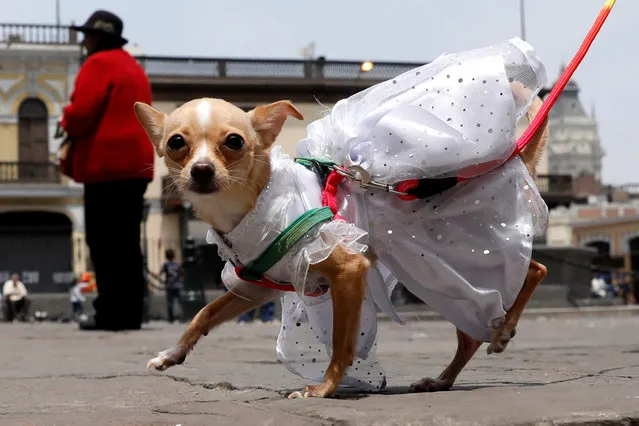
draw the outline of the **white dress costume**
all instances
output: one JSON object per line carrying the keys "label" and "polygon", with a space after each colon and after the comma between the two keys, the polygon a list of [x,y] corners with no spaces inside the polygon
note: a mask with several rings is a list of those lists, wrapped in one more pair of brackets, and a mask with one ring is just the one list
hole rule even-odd
{"label": "white dress costume", "polygon": [[[427,199],[405,201],[392,194],[361,189],[357,182],[344,181],[337,192],[339,212],[346,222],[335,220],[317,226],[265,274],[269,279],[294,285],[296,292],[282,292],[282,327],[277,342],[277,355],[291,372],[320,383],[330,360],[332,344],[332,308],[329,291],[318,297],[305,295],[328,287],[322,277],[308,271],[310,265],[323,261],[339,243],[351,252],[364,252],[369,246],[379,258],[367,276],[367,295],[363,304],[356,358],[342,384],[365,390],[379,390],[385,386],[386,376],[374,357],[376,342],[376,311],[380,309],[397,322],[404,323],[389,299],[397,281],[460,329],[480,341],[489,341],[494,327],[501,323],[524,283],[531,257],[533,236],[543,234],[547,221],[547,208],[519,156],[507,161],[515,149],[516,124],[546,81],[545,69],[529,44],[517,38],[485,48],[441,56],[431,63],[374,86],[336,104],[327,116],[308,125],[308,137],[298,144],[298,156],[329,160],[344,166],[360,165],[377,181],[393,185],[407,179],[438,178],[456,176],[472,178]],[[228,261],[221,278],[228,289],[242,297],[267,300],[277,296],[278,292],[238,279],[234,265],[248,265],[289,225],[304,212],[322,205],[319,177],[274,147],[271,156],[272,174],[267,188],[260,194],[256,207],[230,232],[222,237],[211,229],[207,241],[218,245],[220,254]]]}

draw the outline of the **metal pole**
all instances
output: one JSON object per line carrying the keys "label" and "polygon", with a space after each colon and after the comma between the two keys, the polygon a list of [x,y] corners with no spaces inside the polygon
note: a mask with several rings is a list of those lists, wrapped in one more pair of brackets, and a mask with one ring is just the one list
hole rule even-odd
{"label": "metal pole", "polygon": [[60,0],[56,0],[56,22],[57,26],[59,26],[61,25],[60,14]]}
{"label": "metal pole", "polygon": [[150,208],[150,203],[146,200],[143,201],[142,228],[142,254],[143,276],[144,285],[143,306],[143,322],[145,323],[149,322],[150,301],[148,272],[148,256],[147,223],[148,216]]}
{"label": "metal pole", "polygon": [[197,271],[198,259],[198,254],[194,239],[189,235],[186,239],[184,246],[182,250],[183,258],[182,264],[184,273],[184,281],[183,283],[184,295],[181,306],[183,320],[190,320],[206,305],[204,289],[202,281],[198,277]]}
{"label": "metal pole", "polygon": [[524,0],[520,0],[520,22],[521,36],[522,40],[526,40],[526,36],[525,15],[525,2]]}
{"label": "metal pole", "polygon": [[57,42],[60,43],[60,41],[61,33],[60,35],[61,29],[60,10],[60,0],[56,0],[56,16],[57,36]]}
{"label": "metal pole", "polygon": [[191,203],[187,201],[183,201],[183,206],[181,230],[182,242],[182,265],[184,274],[183,287],[183,293],[181,301],[182,320],[191,320],[206,304],[205,294],[203,284],[198,275],[197,267],[199,263],[198,254],[194,239],[190,236],[189,227],[189,223],[191,219],[191,211],[192,207]]}

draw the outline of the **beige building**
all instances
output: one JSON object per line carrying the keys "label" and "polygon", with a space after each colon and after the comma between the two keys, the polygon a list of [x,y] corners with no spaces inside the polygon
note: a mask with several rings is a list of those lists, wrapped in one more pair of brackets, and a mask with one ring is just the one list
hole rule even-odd
{"label": "beige building", "polygon": [[[66,291],[66,286],[73,276],[91,268],[89,254],[84,241],[84,216],[81,186],[61,176],[57,167],[56,155],[60,142],[54,136],[62,109],[69,99],[81,59],[76,37],[68,28],[43,25],[0,25],[0,157],[0,280],[15,271],[20,273],[31,291]],[[327,61],[323,58],[299,60],[262,60],[153,57],[143,56],[140,48],[133,44],[129,48],[145,68],[151,80],[155,108],[168,113],[186,101],[201,97],[223,98],[247,110],[261,104],[284,99],[292,100],[305,117],[304,122],[289,118],[277,142],[290,154],[294,156],[296,143],[305,136],[307,126],[338,100],[420,65],[413,63],[374,63]],[[163,161],[156,157],[154,179],[147,189],[148,215],[141,227],[149,272],[159,272],[166,248],[175,248],[179,259],[186,236],[193,236],[200,248],[202,257],[200,278],[215,281],[217,256],[214,247],[203,244],[208,226],[193,216],[192,210],[172,188],[171,181]],[[570,177],[549,175],[547,157],[543,157],[537,183],[543,196],[551,207],[569,203],[572,198]],[[522,132],[528,122],[523,120],[518,131]]]}
{"label": "beige building", "polygon": [[547,235],[547,244],[554,247],[571,246],[596,248],[601,255],[608,255],[627,268],[639,269],[639,258],[632,259],[639,254],[639,200],[622,202],[603,202],[594,204],[574,205],[569,208],[561,207],[551,211]]}
{"label": "beige building", "polygon": [[71,280],[73,272],[80,272],[86,261],[86,251],[83,241],[82,187],[61,176],[54,162],[59,143],[53,136],[64,105],[68,100],[79,64],[80,52],[71,32],[38,25],[30,30],[20,27],[3,31],[4,38],[0,40],[0,281],[13,271],[20,273],[24,282],[32,289],[44,291],[59,288]]}
{"label": "beige building", "polygon": [[[81,53],[75,33],[67,28],[48,25],[0,24],[0,281],[17,271],[31,292],[66,291],[74,276],[91,268],[89,254],[84,239],[83,187],[59,174],[56,156],[61,140],[54,138],[63,107],[68,102],[81,61]],[[377,64],[365,72],[359,62],[328,62],[323,59],[282,61],[246,60],[220,60],[212,58],[147,58],[138,46],[131,44],[126,46],[146,69],[153,87],[154,107],[167,113],[190,99],[207,96],[224,98],[246,109],[281,99],[291,99],[305,116],[305,121],[289,120],[278,141],[288,153],[294,154],[295,143],[304,136],[306,125],[320,116],[320,112],[337,100],[412,68],[415,64]],[[179,258],[185,237],[192,235],[201,246],[204,242],[207,226],[192,216],[192,212],[171,189],[167,170],[163,162],[156,158],[155,176],[146,193],[149,208],[146,223],[142,224],[143,245],[151,272],[159,272],[165,248],[175,248]],[[213,247],[204,247],[205,267],[217,258]],[[325,105],[315,101],[316,95]]]}

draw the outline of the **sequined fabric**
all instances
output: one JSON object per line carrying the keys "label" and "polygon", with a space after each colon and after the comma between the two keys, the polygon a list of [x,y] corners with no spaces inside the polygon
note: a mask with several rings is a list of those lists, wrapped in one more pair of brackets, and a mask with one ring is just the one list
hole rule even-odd
{"label": "sequined fabric", "polygon": [[[309,265],[325,259],[338,243],[353,251],[373,250],[379,259],[369,273],[367,296],[363,304],[356,360],[343,384],[367,390],[380,389],[387,382],[383,371],[375,360],[377,308],[398,322],[403,321],[390,303],[390,293],[398,281],[430,307],[473,338],[488,342],[494,327],[503,322],[506,310],[511,306],[523,284],[531,257],[533,237],[545,231],[548,210],[520,157],[507,161],[515,149],[515,125],[546,81],[545,69],[529,44],[517,38],[493,46],[440,57],[428,65],[407,72],[337,103],[326,117],[308,125],[308,137],[298,144],[297,155],[364,167],[378,181],[394,184],[406,179],[459,176],[470,179],[430,198],[406,202],[391,194],[363,190],[352,180],[341,183],[337,195],[339,213],[348,223],[332,222],[316,229],[268,274],[270,278],[291,282],[297,291],[282,294],[282,326],[277,344],[277,354],[289,370],[309,380],[321,381],[330,359],[332,344],[332,310],[330,292],[314,299],[303,294],[316,287],[322,278],[307,273]],[[270,159],[275,171],[269,189],[261,196],[256,209],[225,238],[234,242],[231,248],[213,232],[209,241],[218,244],[222,257],[250,261],[282,230],[303,211],[322,205],[318,179],[275,148]],[[274,298],[273,290],[246,287],[228,266],[222,276],[228,288],[246,297]]]}

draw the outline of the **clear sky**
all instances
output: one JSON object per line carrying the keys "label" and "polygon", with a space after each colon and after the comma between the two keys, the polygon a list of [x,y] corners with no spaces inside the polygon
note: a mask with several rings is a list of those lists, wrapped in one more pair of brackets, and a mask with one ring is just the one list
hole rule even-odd
{"label": "clear sky", "polygon": [[[299,58],[301,48],[315,40],[317,54],[332,59],[426,62],[440,54],[479,47],[520,35],[519,0],[399,0],[391,1],[369,0],[238,0],[234,1],[200,0],[169,1],[165,0],[60,0],[61,23],[83,23],[95,9],[104,8],[117,14],[125,21],[124,36],[151,55],[279,58]],[[632,78],[639,76],[639,0],[619,0],[586,58],[573,78],[581,87],[581,99],[587,112],[594,104],[605,151],[603,176],[606,183],[639,183],[639,144],[633,110],[638,91]],[[546,66],[549,78],[554,83],[562,62],[566,63],[572,58],[603,4],[605,0],[526,0],[526,38],[536,49]],[[55,0],[4,0],[1,22],[55,23]]]}

